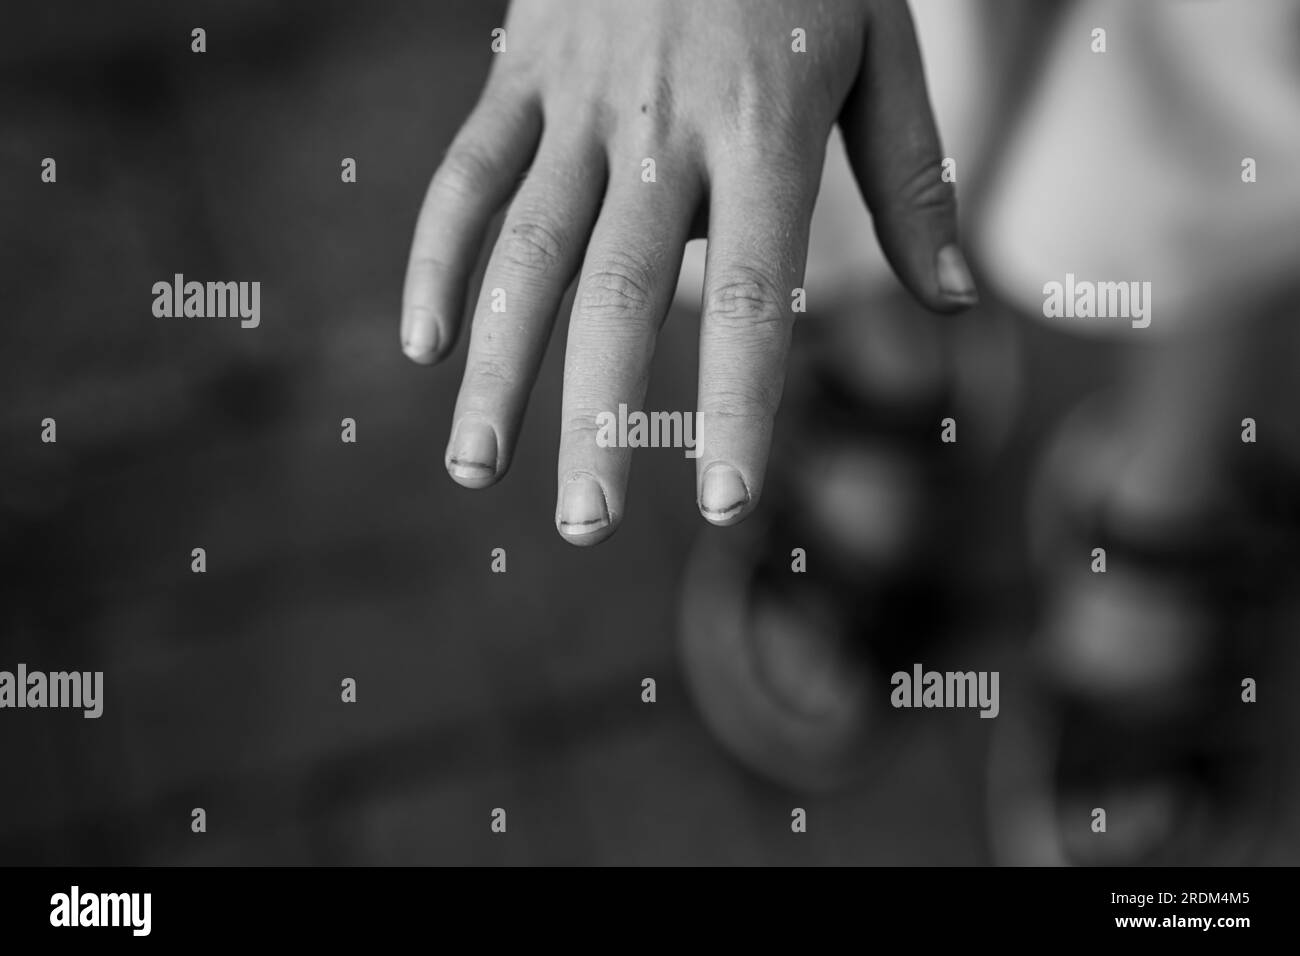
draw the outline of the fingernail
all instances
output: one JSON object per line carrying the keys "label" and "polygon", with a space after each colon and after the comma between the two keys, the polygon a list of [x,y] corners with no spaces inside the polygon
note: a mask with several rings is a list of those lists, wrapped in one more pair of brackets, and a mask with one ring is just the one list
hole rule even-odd
{"label": "fingernail", "polygon": [[580,535],[594,532],[610,524],[605,494],[600,484],[591,475],[575,474],[569,476],[563,487],[557,524],[558,530],[567,535]]}
{"label": "fingernail", "polygon": [[948,245],[939,251],[936,261],[937,281],[940,292],[946,297],[967,304],[972,304],[979,299],[973,278],[961,250],[955,245]]}
{"label": "fingernail", "polygon": [[446,463],[449,471],[455,478],[468,480],[488,478],[497,474],[498,446],[495,431],[485,423],[469,420],[461,420],[455,427]]}
{"label": "fingernail", "polygon": [[416,322],[413,330],[403,341],[403,350],[407,357],[417,362],[427,363],[436,358],[440,337],[437,327],[426,322]]}
{"label": "fingernail", "polygon": [[703,477],[699,503],[699,507],[703,515],[711,521],[725,520],[739,512],[750,500],[749,490],[738,471],[732,466],[724,462],[714,462],[708,466]]}

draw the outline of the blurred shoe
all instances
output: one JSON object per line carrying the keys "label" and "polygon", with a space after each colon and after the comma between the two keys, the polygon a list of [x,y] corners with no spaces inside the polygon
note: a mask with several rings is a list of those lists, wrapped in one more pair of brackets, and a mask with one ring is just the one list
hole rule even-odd
{"label": "blurred shoe", "polygon": [[[1263,709],[1242,702],[1242,678],[1271,672],[1278,634],[1293,613],[1286,598],[1297,582],[1300,535],[1294,496],[1255,450],[1239,460],[1225,454],[1222,468],[1183,476],[1149,460],[1156,453],[1125,432],[1126,417],[1117,397],[1106,393],[1086,401],[1060,426],[1040,466],[1030,498],[1031,552],[1042,583],[1041,625],[1030,649],[1042,686],[1032,709],[1003,710],[990,759],[991,839],[998,862],[1030,865],[1239,863],[1251,858],[1277,792]],[[1093,831],[1093,810],[1106,810],[1106,832]]]}
{"label": "blurred shoe", "polygon": [[[1010,433],[1018,387],[1016,343],[1009,320],[990,310],[945,318],[927,313],[899,294],[854,309],[800,322],[763,500],[757,513],[735,529],[704,528],[685,572],[680,629],[685,673],[702,717],[725,748],[760,775],[797,789],[822,790],[841,785],[866,772],[882,747],[881,724],[891,716],[887,662],[902,649],[912,661],[955,604],[944,599],[955,585],[961,534],[973,495],[982,491],[976,477]],[[941,420],[957,419],[958,443],[940,443]],[[807,571],[792,571],[794,548],[806,553]]]}

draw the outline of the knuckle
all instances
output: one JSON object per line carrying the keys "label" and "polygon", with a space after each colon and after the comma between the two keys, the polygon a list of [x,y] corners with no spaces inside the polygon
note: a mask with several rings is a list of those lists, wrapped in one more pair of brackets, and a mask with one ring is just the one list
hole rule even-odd
{"label": "knuckle", "polygon": [[807,144],[817,142],[816,130],[821,126],[822,110],[808,108],[808,103],[781,84],[760,78],[740,82],[732,96],[732,102],[728,111],[731,137],[744,148],[762,156],[765,164],[774,163],[794,169],[806,165]]}
{"label": "knuckle", "polygon": [[645,263],[631,256],[621,254],[613,257],[584,277],[577,307],[579,314],[588,319],[619,319],[645,316],[650,308],[653,296],[651,271]]}
{"label": "knuckle", "polygon": [[574,410],[567,415],[563,424],[562,433],[565,438],[583,443],[595,444],[600,430],[597,420],[602,410],[593,408],[582,408]]}
{"label": "knuckle", "polygon": [[741,265],[730,270],[711,286],[705,312],[712,320],[749,329],[757,327],[784,327],[786,321],[785,296],[772,280],[760,270]]}
{"label": "knuckle", "polygon": [[459,198],[472,197],[483,192],[494,177],[495,166],[491,159],[477,147],[462,143],[452,145],[435,174],[434,183],[438,188]]}
{"label": "knuckle", "polygon": [[564,244],[558,231],[536,219],[518,221],[500,238],[499,251],[502,261],[506,266],[528,274],[547,275],[557,268],[564,256]]}
{"label": "knuckle", "polygon": [[649,154],[673,140],[679,130],[678,109],[678,97],[669,71],[662,64],[656,64],[656,70],[643,80],[637,88],[636,102],[640,102],[640,109],[629,111],[634,120],[629,131],[633,139],[637,151]]}
{"label": "knuckle", "polygon": [[891,200],[895,207],[906,211],[924,211],[940,213],[953,213],[956,207],[956,196],[953,184],[943,180],[940,174],[941,160],[937,158],[932,161],[921,164],[915,171],[901,178]]}
{"label": "knuckle", "polygon": [[466,378],[473,382],[475,389],[494,391],[511,391],[519,381],[519,375],[514,365],[500,356],[485,355],[476,358],[468,368]]}
{"label": "knuckle", "polygon": [[454,270],[451,264],[441,257],[428,254],[413,257],[408,267],[408,272],[414,282],[424,283],[445,282],[454,275]]}
{"label": "knuckle", "polygon": [[710,390],[707,401],[701,409],[707,422],[723,422],[729,425],[744,426],[747,431],[765,425],[775,413],[780,401],[781,390],[779,385],[772,385],[757,381],[728,380],[717,384]]}
{"label": "knuckle", "polygon": [[726,95],[730,103],[729,115],[733,118],[737,129],[752,130],[756,132],[770,131],[775,123],[781,123],[792,117],[791,104],[783,83],[759,70],[753,70],[740,74],[727,86]]}

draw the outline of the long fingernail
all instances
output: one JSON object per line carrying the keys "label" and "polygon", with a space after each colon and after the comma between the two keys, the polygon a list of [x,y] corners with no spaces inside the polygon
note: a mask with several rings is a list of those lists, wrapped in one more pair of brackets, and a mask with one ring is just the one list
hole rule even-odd
{"label": "long fingernail", "polygon": [[454,478],[470,480],[489,478],[496,474],[498,465],[498,445],[495,431],[485,423],[469,420],[461,420],[455,427],[446,462],[448,470]]}
{"label": "long fingernail", "polygon": [[605,493],[599,482],[589,475],[581,473],[569,475],[563,486],[557,526],[561,533],[572,536],[592,533],[608,525],[610,520]]}
{"label": "long fingernail", "polygon": [[962,304],[974,304],[979,298],[972,275],[961,250],[955,245],[948,245],[940,250],[936,258],[937,283],[940,291],[945,297]]}
{"label": "long fingernail", "polygon": [[424,322],[415,322],[411,331],[403,341],[403,350],[408,358],[422,364],[428,364],[436,358],[440,341],[440,336],[437,326]]}
{"label": "long fingernail", "polygon": [[723,462],[713,462],[704,472],[699,502],[700,512],[710,521],[724,521],[736,514],[749,503],[750,497],[749,491],[739,472],[730,464]]}

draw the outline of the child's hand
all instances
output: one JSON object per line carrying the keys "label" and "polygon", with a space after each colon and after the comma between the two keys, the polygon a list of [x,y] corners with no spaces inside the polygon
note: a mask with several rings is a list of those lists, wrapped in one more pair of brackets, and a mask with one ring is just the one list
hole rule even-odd
{"label": "child's hand", "polygon": [[518,0],[506,21],[505,51],[498,54],[486,88],[431,182],[416,228],[404,293],[401,333],[405,353],[419,363],[433,363],[449,354],[457,334],[469,277],[490,219],[516,190],[477,299],[466,367],[445,462],[454,480],[473,489],[493,484],[509,466],[525,405],[561,298],[575,274],[580,276],[567,340],[556,527],[573,544],[597,543],[612,534],[624,513],[630,449],[597,446],[597,414],[641,407],[656,335],[674,291],[684,245],[694,231],[708,232],[707,269],[701,327],[698,407],[705,436],[697,471],[699,510],[715,525],[740,521],[759,500],[793,319],[792,292],[802,284],[810,220],[830,128],[839,121],[882,247],[899,278],[925,306],[949,312],[973,303],[975,289],[957,246],[954,190],[941,180],[941,154],[909,13],[903,0]]}

